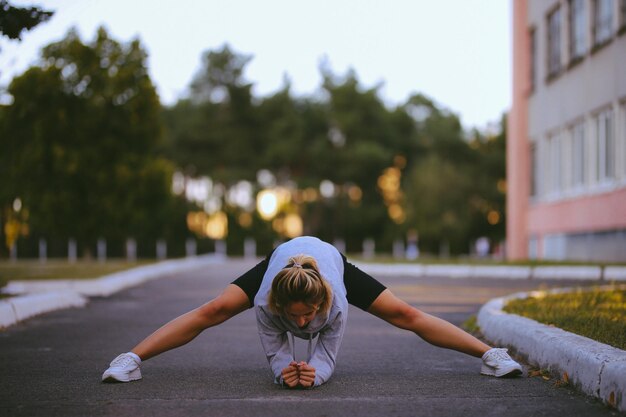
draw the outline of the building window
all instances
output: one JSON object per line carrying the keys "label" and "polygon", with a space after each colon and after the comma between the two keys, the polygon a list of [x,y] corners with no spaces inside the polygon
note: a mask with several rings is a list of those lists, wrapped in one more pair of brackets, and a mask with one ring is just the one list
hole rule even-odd
{"label": "building window", "polygon": [[611,111],[607,110],[599,114],[596,119],[597,145],[597,177],[599,182],[603,182],[615,178],[615,142],[613,124],[613,116]]}
{"label": "building window", "polygon": [[620,0],[620,33],[622,33],[626,32],[626,0]]}
{"label": "building window", "polygon": [[537,45],[536,32],[535,28],[529,30],[530,66],[529,70],[530,72],[530,89],[531,93],[535,88],[536,86],[537,68]]}
{"label": "building window", "polygon": [[560,8],[557,8],[549,14],[547,19],[548,27],[548,70],[548,78],[551,78],[559,74],[561,70],[561,17]]}
{"label": "building window", "polygon": [[550,190],[551,194],[557,195],[561,192],[563,183],[562,168],[562,150],[560,137],[556,135],[549,138],[548,142],[549,144],[549,153],[550,157],[549,160],[550,168],[549,166]]}
{"label": "building window", "polygon": [[585,155],[586,157],[585,146],[586,148],[584,122],[580,122],[572,127],[571,133],[572,143],[572,149],[571,153],[572,157],[571,165],[572,169],[572,186],[576,189],[583,187],[585,183],[586,161]]}
{"label": "building window", "polygon": [[593,5],[593,39],[594,47],[601,46],[610,40],[612,35],[613,15],[613,0],[594,0]]}
{"label": "building window", "polygon": [[585,41],[586,37],[586,16],[584,6],[586,1],[582,0],[570,0],[569,6],[569,33],[570,55],[570,61],[576,61],[581,59],[584,55],[586,51],[586,45]]}

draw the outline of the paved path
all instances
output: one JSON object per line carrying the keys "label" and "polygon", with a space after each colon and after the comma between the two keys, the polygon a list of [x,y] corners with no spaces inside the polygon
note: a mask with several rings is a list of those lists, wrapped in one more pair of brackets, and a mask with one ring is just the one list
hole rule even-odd
{"label": "paved path", "polygon": [[[143,364],[143,381],[126,384],[101,384],[100,375],[114,356],[126,350],[166,321],[217,295],[223,286],[252,264],[236,260],[206,271],[163,278],[106,298],[93,299],[86,308],[59,311],[29,320],[0,333],[0,415],[5,416],[257,416],[293,415],[298,416],[538,416],[607,416],[618,415],[595,400],[536,377],[501,380],[479,375],[480,361],[462,354],[432,347],[409,333],[397,329],[353,307],[335,375],[328,384],[313,390],[291,391],[273,385],[257,334],[253,312],[249,310],[221,326],[208,330],[187,346],[164,354]],[[400,278],[380,279],[404,299],[459,325],[490,298],[537,287],[540,283],[523,280],[455,280]]]}

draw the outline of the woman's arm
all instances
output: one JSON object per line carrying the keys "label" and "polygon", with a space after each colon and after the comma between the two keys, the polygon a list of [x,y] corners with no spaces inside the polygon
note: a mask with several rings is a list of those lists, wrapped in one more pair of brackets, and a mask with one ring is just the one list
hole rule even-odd
{"label": "woman's arm", "polygon": [[138,355],[143,361],[166,351],[183,345],[192,340],[207,328],[217,325],[225,321],[250,307],[248,296],[238,285],[229,284],[219,296],[205,304],[171,321],[157,330],[133,348],[132,352]]}
{"label": "woman's arm", "polygon": [[273,315],[265,310],[262,306],[256,307],[257,323],[260,339],[273,375],[275,383],[282,384],[284,379],[283,372],[287,372],[294,360],[286,330],[279,327],[274,323]]}
{"label": "woman's arm", "polygon": [[315,378],[314,379],[314,385],[317,386],[326,382],[331,376],[334,371],[337,355],[342,341],[347,319],[347,315],[342,311],[340,311],[329,326],[325,327],[324,330],[320,332],[319,337],[311,358],[308,364],[314,369]]}

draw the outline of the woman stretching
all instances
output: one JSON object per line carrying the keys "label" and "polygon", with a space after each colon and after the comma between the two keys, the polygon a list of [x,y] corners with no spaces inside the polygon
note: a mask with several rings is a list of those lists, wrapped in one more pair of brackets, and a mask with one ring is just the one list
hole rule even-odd
{"label": "woman stretching", "polygon": [[[299,237],[282,244],[262,261],[226,287],[222,294],[205,304],[171,321],[146,338],[130,351],[115,358],[102,376],[104,382],[126,382],[141,379],[140,362],[187,343],[206,329],[219,324],[254,305],[260,338],[276,383],[290,388],[319,386],[329,380],[334,370],[337,356],[347,322],[349,303],[403,329],[409,330],[433,345],[459,351],[482,359],[481,374],[499,377],[522,374],[522,367],[507,354],[506,349],[492,348],[448,322],[420,311],[395,296],[383,285],[351,264],[331,245],[313,237]],[[294,336],[310,341],[308,360],[297,363],[292,349]],[[312,350],[312,341],[316,336],[317,342]]]}

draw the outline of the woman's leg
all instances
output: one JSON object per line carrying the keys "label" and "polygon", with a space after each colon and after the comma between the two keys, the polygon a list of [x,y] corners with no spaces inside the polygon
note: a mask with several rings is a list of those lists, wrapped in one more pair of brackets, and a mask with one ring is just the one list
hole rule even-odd
{"label": "woman's leg", "polygon": [[169,350],[184,345],[199,335],[202,331],[225,321],[250,307],[249,298],[241,288],[233,284],[229,284],[219,296],[199,307],[169,322],[157,330],[133,348],[132,352],[138,355],[143,361]]}
{"label": "woman's leg", "polygon": [[446,321],[423,312],[405,302],[394,295],[390,290],[386,289],[380,294],[370,306],[368,312],[400,328],[412,331],[426,341],[436,346],[456,350],[480,358],[490,347],[466,332]]}

